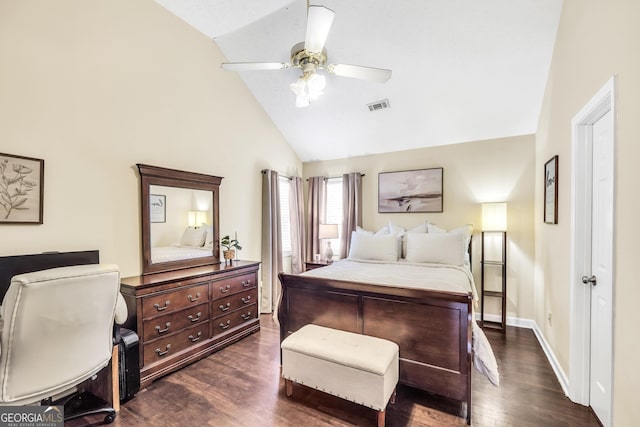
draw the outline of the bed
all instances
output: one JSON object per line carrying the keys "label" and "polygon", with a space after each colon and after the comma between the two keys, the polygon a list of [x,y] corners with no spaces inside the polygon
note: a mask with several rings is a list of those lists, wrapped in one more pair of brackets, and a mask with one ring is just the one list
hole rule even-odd
{"label": "bed", "polygon": [[213,250],[213,228],[204,224],[200,227],[187,227],[182,234],[179,242],[164,246],[154,246],[151,250],[151,263],[159,263],[183,260],[188,259],[212,256]]}
{"label": "bed", "polygon": [[[352,236],[349,258],[297,275],[280,273],[282,289],[278,310],[281,340],[308,323],[384,338],[398,343],[400,350],[400,383],[457,400],[466,406],[466,422],[471,423],[471,374],[473,357],[478,368],[497,385],[498,377],[494,359],[486,338],[473,319],[474,306],[477,296],[469,266],[468,251],[471,232],[459,238],[453,232],[437,237],[422,233],[419,238],[407,233],[384,240],[371,233],[356,237],[357,231]],[[471,347],[478,349],[475,356]]]}

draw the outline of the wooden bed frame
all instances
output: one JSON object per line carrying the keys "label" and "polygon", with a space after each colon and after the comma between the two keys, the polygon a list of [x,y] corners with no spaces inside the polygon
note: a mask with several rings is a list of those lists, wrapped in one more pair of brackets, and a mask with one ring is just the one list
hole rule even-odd
{"label": "wooden bed frame", "polygon": [[387,339],[397,343],[400,349],[400,383],[457,400],[466,405],[466,423],[471,424],[472,315],[472,294],[384,286],[372,284],[279,273],[282,290],[278,313],[281,341],[306,324],[313,324]]}

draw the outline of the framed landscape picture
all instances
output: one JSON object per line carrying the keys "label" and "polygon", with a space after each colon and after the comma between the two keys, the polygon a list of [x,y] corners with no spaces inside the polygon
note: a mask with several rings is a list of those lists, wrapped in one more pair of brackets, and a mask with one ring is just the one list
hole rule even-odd
{"label": "framed landscape picture", "polygon": [[379,173],[378,186],[378,213],[399,212],[443,212],[443,168],[432,168],[426,169]]}
{"label": "framed landscape picture", "polygon": [[550,224],[558,224],[558,156],[556,155],[545,163],[544,174],[545,183],[544,184],[544,222]]}
{"label": "framed landscape picture", "polygon": [[0,153],[0,224],[43,224],[43,206],[44,160],[28,157]]}

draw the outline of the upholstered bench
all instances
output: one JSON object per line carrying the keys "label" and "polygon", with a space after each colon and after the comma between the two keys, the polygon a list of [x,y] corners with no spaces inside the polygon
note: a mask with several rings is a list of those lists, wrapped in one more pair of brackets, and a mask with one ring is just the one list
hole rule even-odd
{"label": "upholstered bench", "polygon": [[398,345],[388,340],[314,325],[306,325],[290,335],[282,341],[282,375],[285,380],[286,394],[291,397],[293,390],[293,382],[317,389],[332,395],[378,410],[378,426],[384,426],[386,405],[389,401],[394,402],[399,373]]}

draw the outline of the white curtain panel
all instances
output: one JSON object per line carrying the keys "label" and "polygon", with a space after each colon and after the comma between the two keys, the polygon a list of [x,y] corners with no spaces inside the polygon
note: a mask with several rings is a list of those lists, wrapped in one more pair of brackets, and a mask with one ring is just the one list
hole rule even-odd
{"label": "white curtain panel", "polygon": [[261,308],[261,313],[275,313],[276,305],[278,302],[280,287],[278,275],[283,269],[282,248],[280,218],[278,172],[270,170],[263,170],[262,189],[262,264],[261,268],[262,274],[262,285]]}

